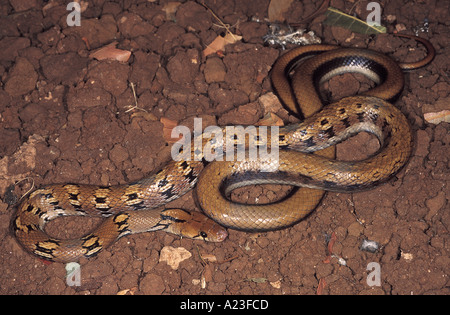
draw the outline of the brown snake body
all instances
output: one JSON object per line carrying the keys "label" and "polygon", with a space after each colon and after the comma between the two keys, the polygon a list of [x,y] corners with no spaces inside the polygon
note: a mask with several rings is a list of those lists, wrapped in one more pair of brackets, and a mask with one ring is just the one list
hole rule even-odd
{"label": "brown snake body", "polygon": [[[305,117],[305,121],[280,128],[278,142],[280,147],[278,172],[260,172],[261,168],[273,162],[268,160],[205,163],[202,155],[192,149],[189,161],[171,161],[160,171],[142,180],[130,184],[106,187],[71,184],[51,185],[34,191],[19,204],[12,225],[17,240],[28,251],[44,259],[61,262],[75,261],[82,257],[92,257],[124,235],[149,231],[163,230],[187,237],[212,241],[223,241],[227,236],[227,231],[214,221],[224,226],[243,230],[264,231],[283,228],[298,222],[316,207],[326,190],[339,191],[354,191],[369,188],[388,179],[405,165],[411,153],[412,141],[411,131],[406,117],[387,101],[393,101],[401,92],[403,87],[403,75],[400,66],[385,55],[373,51],[360,49],[345,49],[330,45],[314,45],[294,49],[278,59],[272,70],[273,85],[281,99],[290,110]],[[354,71],[363,73],[379,85],[360,96],[347,97],[323,108],[318,91],[320,83],[337,74]],[[244,205],[231,202],[228,196],[234,188],[248,184],[277,183],[302,186],[286,200],[268,205]],[[79,239],[63,240],[54,238],[45,233],[44,228],[48,221],[64,215],[102,216],[106,218],[93,232]],[[362,161],[334,161],[334,145],[361,131],[373,132],[380,142],[380,150],[374,155]],[[193,188],[196,183],[197,201],[208,217],[196,212],[190,212],[179,209],[153,209],[177,198]],[[430,42],[418,38],[428,49],[428,56],[420,62],[400,65],[404,69],[414,69],[429,63],[435,54]],[[299,59],[303,60],[305,56],[315,56],[306,60],[296,69],[290,84],[287,77]],[[211,138],[203,138],[202,144],[211,143]],[[215,148],[224,145],[217,143]]]}

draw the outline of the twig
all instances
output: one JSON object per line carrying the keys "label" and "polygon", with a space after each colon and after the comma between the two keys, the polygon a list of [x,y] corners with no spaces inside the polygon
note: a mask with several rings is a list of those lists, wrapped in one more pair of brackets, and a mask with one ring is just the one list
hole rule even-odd
{"label": "twig", "polygon": [[[209,261],[212,262],[210,263],[221,264],[232,261],[233,260],[239,258],[239,256],[237,255],[224,260],[218,261],[220,260],[214,261]],[[202,266],[203,265],[209,264],[208,263],[203,257],[199,250],[198,246],[196,246],[197,252],[202,262]]]}
{"label": "twig", "polygon": [[141,110],[145,112],[147,112],[148,111],[144,109],[139,107],[138,105],[137,98],[135,90],[135,86],[133,82],[130,82],[130,84],[133,94],[135,104],[134,106],[130,105],[128,105],[129,109],[124,112],[126,113],[135,109]]}
{"label": "twig", "polygon": [[22,195],[19,199],[19,201],[21,200],[31,192],[34,188],[34,180],[32,178],[28,177],[27,177],[25,178],[24,178],[14,183],[15,186],[21,182],[27,180],[31,180],[31,185],[30,189],[23,194]]}
{"label": "twig", "polygon": [[204,2],[201,3],[198,3],[201,5],[209,11],[213,16],[220,24],[223,28],[225,28],[228,33],[233,37],[233,40],[237,41],[236,37],[234,35],[230,30],[230,27],[221,20]]}

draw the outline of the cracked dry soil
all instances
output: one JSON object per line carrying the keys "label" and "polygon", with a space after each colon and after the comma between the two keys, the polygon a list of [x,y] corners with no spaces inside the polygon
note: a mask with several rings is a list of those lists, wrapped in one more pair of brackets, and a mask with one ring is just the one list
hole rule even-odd
{"label": "cracked dry soil", "polygon": [[[81,287],[66,286],[64,265],[45,263],[23,251],[9,231],[12,214],[10,187],[19,180],[14,192],[18,197],[29,189],[33,180],[35,187],[64,182],[112,185],[137,180],[160,167],[170,158],[170,146],[163,137],[163,117],[191,127],[193,117],[202,117],[207,124],[255,124],[266,114],[267,109],[258,102],[260,96],[272,91],[268,74],[272,64],[282,52],[279,48],[265,46],[261,38],[269,30],[265,23],[251,22],[252,17],[266,18],[269,0],[247,1],[212,0],[205,2],[212,11],[242,37],[242,41],[226,46],[222,52],[204,58],[201,51],[218,36],[225,33],[210,12],[194,1],[183,1],[172,16],[164,11],[168,1],[119,1],[93,0],[82,14],[82,27],[67,27],[65,3],[43,8],[49,3],[41,0],[11,0],[0,3],[0,189],[0,265],[0,294],[13,294],[191,294],[449,294],[449,224],[449,123],[429,124],[422,118],[426,108],[449,103],[449,4],[446,0],[382,1],[383,17],[392,15],[410,31],[428,17],[430,32],[421,34],[432,42],[438,52],[435,60],[425,68],[407,73],[405,90],[396,105],[406,114],[414,130],[415,142],[414,154],[405,168],[393,180],[370,191],[351,194],[328,193],[316,210],[302,222],[285,230],[256,234],[233,231],[224,243],[214,244],[183,239],[161,232],[140,234],[123,238],[93,259],[81,261]],[[425,55],[421,46],[389,35],[370,37],[323,25],[319,17],[309,25],[324,42],[379,50],[400,61],[418,60]],[[348,74],[334,78],[324,86],[335,99],[369,88],[367,82],[357,75]],[[71,218],[50,222],[48,231],[62,237],[79,235],[94,227],[97,219]],[[376,140],[362,133],[338,146],[339,158],[359,158],[376,149]],[[89,59],[90,52],[114,41],[118,42],[118,48],[133,52],[127,63]],[[268,186],[239,190],[236,197],[250,200],[269,201],[283,193],[283,186]],[[174,270],[158,258],[164,246],[183,247],[193,255]],[[316,10],[322,1],[294,1],[286,21],[296,22]],[[381,286],[368,287],[366,267],[372,261],[381,265]],[[169,205],[195,210],[194,196],[190,193]],[[377,241],[381,247],[374,253],[360,250],[363,239]],[[347,13],[355,1],[331,1],[331,5]],[[286,123],[296,120],[278,106],[275,111]],[[130,81],[135,85],[139,109],[128,110],[135,104]],[[216,256],[217,263],[201,259],[206,256]],[[206,279],[206,287],[202,289],[201,278]]]}

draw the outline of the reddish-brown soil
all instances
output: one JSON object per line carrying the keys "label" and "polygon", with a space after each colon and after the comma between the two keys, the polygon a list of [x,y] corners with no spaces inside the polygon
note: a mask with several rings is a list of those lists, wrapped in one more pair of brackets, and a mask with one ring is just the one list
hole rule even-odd
{"label": "reddish-brown soil", "polygon": [[[8,204],[34,186],[65,182],[113,185],[139,179],[159,168],[170,159],[170,146],[163,137],[162,116],[192,127],[192,117],[201,117],[210,124],[255,124],[267,111],[258,101],[259,97],[271,91],[269,72],[273,63],[282,52],[278,47],[265,47],[262,37],[269,29],[265,23],[251,22],[251,17],[266,18],[269,0],[247,1],[205,1],[211,10],[236,33],[243,36],[242,41],[226,46],[223,51],[204,58],[201,51],[219,35],[225,33],[211,13],[194,1],[183,1],[174,14],[165,14],[167,1],[132,0],[91,0],[83,13],[80,27],[67,27],[65,5],[48,6],[48,2],[40,0],[9,0],[0,3],[0,236],[0,294],[246,294],[448,294],[450,257],[449,176],[450,136],[448,123],[430,124],[424,120],[424,111],[448,109],[450,101],[449,77],[449,3],[445,0],[382,1],[383,17],[394,16],[396,20],[387,26],[390,33],[396,24],[404,25],[408,34],[427,17],[430,25],[429,32],[419,34],[433,43],[438,55],[427,67],[406,74],[406,87],[397,104],[411,122],[415,138],[414,154],[406,167],[392,180],[370,191],[351,194],[328,193],[316,210],[299,224],[284,230],[258,234],[230,231],[228,240],[218,244],[182,239],[163,232],[139,234],[123,238],[94,258],[81,261],[81,286],[67,286],[64,264],[46,263],[23,251],[8,228],[14,208]],[[424,57],[424,49],[415,43],[386,35],[371,37],[324,25],[320,16],[309,25],[325,42],[354,47],[366,47],[386,53],[399,61],[413,61]],[[360,157],[376,149],[377,142],[363,133],[339,146],[339,158]],[[50,232],[65,237],[90,230],[98,221],[71,217],[48,225]],[[359,76],[343,75],[332,79],[326,86],[334,99],[368,87]],[[90,52],[115,41],[118,48],[133,52],[127,63],[89,59]],[[164,246],[183,247],[193,255],[174,270],[159,258]],[[294,1],[287,20],[291,23],[311,14],[323,1]],[[267,200],[283,192],[278,186],[239,191],[240,198]],[[381,286],[368,286],[367,280],[369,262],[380,263]],[[190,193],[169,205],[197,209]],[[332,0],[331,5],[349,13],[355,1]],[[373,253],[360,248],[364,239],[377,242],[381,247]],[[279,108],[276,113],[288,123],[295,119]],[[131,109],[135,104],[131,82],[135,86],[138,108]],[[366,2],[361,0],[355,9],[360,13]],[[205,260],[214,255],[216,262]]]}

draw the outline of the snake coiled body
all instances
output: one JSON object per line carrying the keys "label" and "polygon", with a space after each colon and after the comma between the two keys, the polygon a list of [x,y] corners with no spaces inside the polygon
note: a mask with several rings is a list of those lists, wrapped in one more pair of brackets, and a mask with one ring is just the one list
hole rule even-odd
{"label": "snake coiled body", "polygon": [[[370,188],[388,179],[405,165],[411,153],[412,141],[411,131],[407,119],[399,110],[389,103],[401,93],[403,86],[403,74],[398,64],[384,55],[373,51],[360,49],[344,49],[331,45],[314,45],[295,49],[281,57],[272,68],[272,80],[274,88],[289,110],[306,119],[300,123],[281,127],[276,141],[280,149],[276,172],[261,172],[262,168],[272,167],[273,161],[260,159],[235,162],[206,162],[203,155],[193,149],[188,153],[189,159],[169,162],[164,168],[144,179],[130,184],[106,187],[91,185],[65,184],[50,185],[32,192],[19,205],[11,224],[17,240],[28,251],[44,259],[61,262],[75,261],[82,257],[92,257],[124,235],[141,232],[163,230],[190,238],[212,241],[222,241],[228,236],[223,226],[242,230],[263,231],[283,228],[298,222],[316,207],[326,190],[337,191],[355,191]],[[362,73],[376,82],[378,86],[360,96],[348,97],[322,108],[322,102],[317,91],[320,83],[337,74],[356,71]],[[280,183],[303,187],[286,199],[274,204],[259,206],[233,203],[228,198],[230,191],[237,187],[262,183]],[[79,239],[64,240],[53,238],[44,232],[45,224],[51,220],[64,215],[100,216],[106,218],[93,232]],[[334,145],[361,131],[373,133],[380,141],[380,150],[374,155],[362,161],[334,161]],[[208,216],[179,209],[166,209],[158,208],[191,190],[197,184],[196,193],[199,205]],[[430,62],[435,52],[428,42],[420,40],[428,48],[428,56],[419,63],[403,65],[402,68],[416,68]],[[210,144],[215,149],[226,149],[224,143],[212,143],[212,138],[202,137],[202,145]],[[305,56],[315,56],[301,63],[289,83],[288,76],[298,60],[303,60]],[[272,140],[268,134],[267,144]]]}

